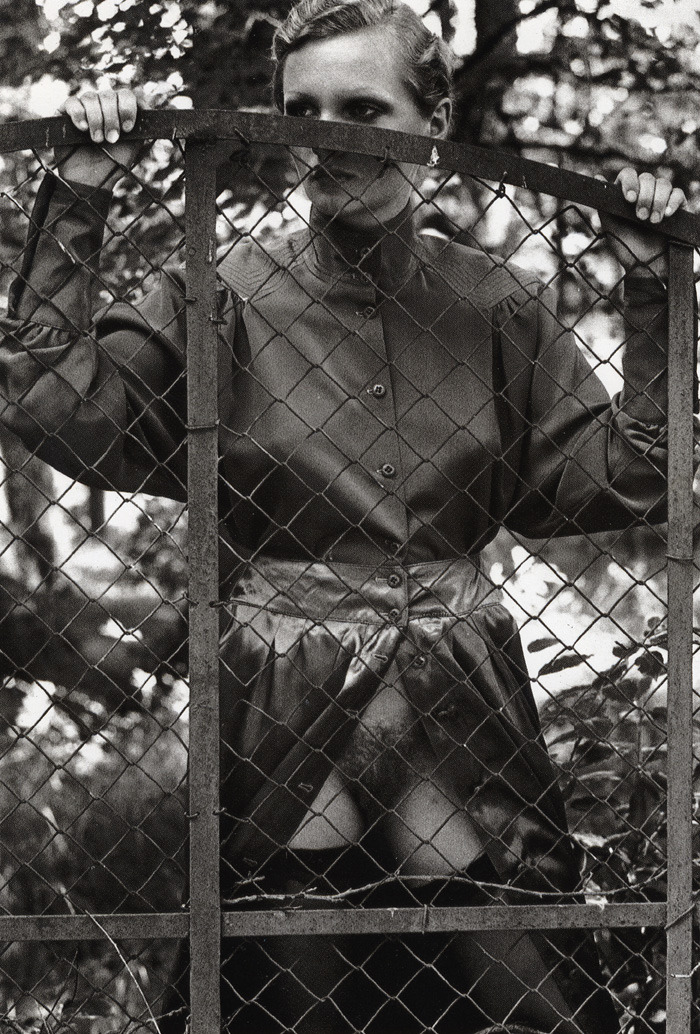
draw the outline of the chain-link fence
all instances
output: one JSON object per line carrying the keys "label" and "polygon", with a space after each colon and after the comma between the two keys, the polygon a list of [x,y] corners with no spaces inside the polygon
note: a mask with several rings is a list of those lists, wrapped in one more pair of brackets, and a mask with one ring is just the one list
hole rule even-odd
{"label": "chain-link fence", "polygon": [[[657,227],[670,260],[668,297],[657,266],[621,277],[592,210],[633,219],[617,188],[545,164],[396,133],[243,113],[143,113],[136,135],[155,145],[109,194],[48,176],[52,148],[80,142],[62,119],[2,126],[2,383],[2,769],[0,775],[0,1025],[16,1031],[177,1030],[435,1032],[519,1029],[690,1033],[693,992],[693,845],[697,741],[693,697],[693,425],[697,219],[681,212]],[[417,176],[411,205],[387,221],[379,202]],[[309,208],[307,195],[335,197],[336,215]]]}

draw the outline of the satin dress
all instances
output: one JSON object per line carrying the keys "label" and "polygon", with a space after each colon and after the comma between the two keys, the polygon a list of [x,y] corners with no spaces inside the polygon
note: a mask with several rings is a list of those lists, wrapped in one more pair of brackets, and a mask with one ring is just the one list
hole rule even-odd
{"label": "satin dress", "polygon": [[[352,758],[364,711],[385,686],[398,687],[404,712],[434,753],[436,771],[476,825],[509,902],[540,891],[568,901],[579,883],[579,859],[541,733],[515,621],[481,568],[480,553],[501,527],[535,538],[609,530],[665,518],[666,291],[658,279],[638,274],[625,278],[625,388],[612,402],[572,338],[557,322],[554,293],[530,273],[478,251],[418,233],[411,208],[371,235],[313,217],[309,228],[268,243],[243,236],[219,264],[220,522],[235,572],[222,590],[221,689],[223,760],[224,855],[227,872],[247,880],[288,841],[334,767],[353,779]],[[95,316],[98,255],[110,197],[47,177],[37,200],[23,269],[13,288],[0,351],[0,382],[5,422],[50,464],[88,484],[186,499],[185,295],[182,269],[164,268],[160,286],[137,305],[114,301]],[[617,1030],[610,1004],[590,995],[596,965],[589,950],[581,967],[561,965],[587,938],[559,931],[557,981],[579,1008],[582,1031]],[[401,733],[388,722],[376,752],[394,749]]]}

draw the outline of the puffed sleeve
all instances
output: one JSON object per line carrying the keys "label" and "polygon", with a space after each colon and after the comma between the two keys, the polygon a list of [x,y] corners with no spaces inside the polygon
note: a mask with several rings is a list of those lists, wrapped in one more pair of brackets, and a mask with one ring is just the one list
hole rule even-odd
{"label": "puffed sleeve", "polygon": [[516,429],[505,452],[513,489],[503,523],[512,530],[533,537],[613,530],[646,521],[656,523],[665,519],[667,446],[666,415],[667,298],[664,283],[649,275],[627,275],[624,291],[624,315],[623,390],[612,400],[571,335],[556,319],[556,301],[549,287],[508,302],[498,318],[501,357],[512,414],[511,427]]}
{"label": "puffed sleeve", "polygon": [[126,491],[145,491],[182,500],[186,499],[186,451],[184,447],[186,415],[185,360],[186,323],[184,282],[180,269],[163,269],[159,285],[138,306],[116,301],[94,314],[99,286],[99,257],[109,207],[110,193],[64,182],[51,175],[44,180],[35,203],[23,267],[12,288],[7,317],[0,317],[0,415],[9,428],[50,465],[89,485]]}

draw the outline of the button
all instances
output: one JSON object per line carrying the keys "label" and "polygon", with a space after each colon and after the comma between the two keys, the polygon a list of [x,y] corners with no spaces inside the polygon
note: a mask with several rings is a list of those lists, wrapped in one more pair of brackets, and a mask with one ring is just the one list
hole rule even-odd
{"label": "button", "polygon": [[426,657],[420,654],[415,657],[413,661],[413,665],[418,668],[423,668],[426,664]]}
{"label": "button", "polygon": [[386,478],[390,479],[395,477],[397,472],[395,467],[391,464],[387,463],[381,467],[379,472]]}
{"label": "button", "polygon": [[400,610],[396,608],[392,608],[389,612],[389,616],[391,620],[396,621],[400,616]]}
{"label": "button", "polygon": [[391,574],[387,579],[389,587],[395,588],[399,587],[402,583],[401,575],[395,574]]}
{"label": "button", "polygon": [[386,394],[386,387],[382,384],[375,384],[372,388],[368,389],[368,393],[378,398],[383,398]]}
{"label": "button", "polygon": [[377,313],[377,309],[371,306],[366,306],[363,310],[359,310],[357,314],[369,319],[376,317]]}

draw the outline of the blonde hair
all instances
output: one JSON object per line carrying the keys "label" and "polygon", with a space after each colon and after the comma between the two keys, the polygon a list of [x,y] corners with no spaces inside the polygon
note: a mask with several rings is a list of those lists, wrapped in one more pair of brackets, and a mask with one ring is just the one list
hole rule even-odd
{"label": "blonde hair", "polygon": [[406,71],[406,83],[410,89],[420,112],[429,117],[442,99],[453,97],[453,53],[446,43],[428,29],[415,11],[400,0],[299,0],[275,32],[272,47],[274,70],[272,83],[273,99],[279,110],[283,112],[283,77],[285,60],[288,55],[308,42],[326,39],[367,28],[385,25],[392,29],[402,49]]}

